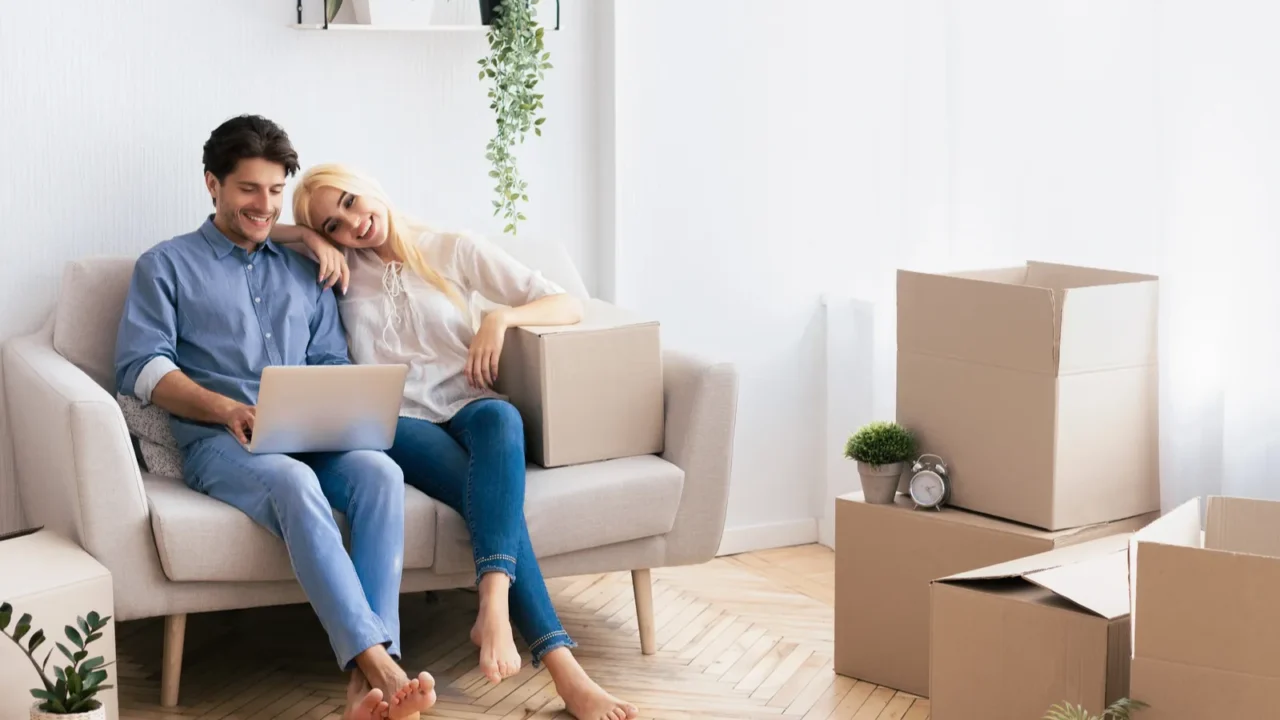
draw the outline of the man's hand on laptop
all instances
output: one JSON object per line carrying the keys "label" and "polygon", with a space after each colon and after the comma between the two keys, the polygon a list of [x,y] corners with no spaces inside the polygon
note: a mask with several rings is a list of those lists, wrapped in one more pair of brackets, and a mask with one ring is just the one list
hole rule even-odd
{"label": "man's hand on laptop", "polygon": [[229,400],[220,413],[220,422],[227,427],[232,434],[243,444],[248,444],[251,438],[256,417],[256,408],[235,401]]}

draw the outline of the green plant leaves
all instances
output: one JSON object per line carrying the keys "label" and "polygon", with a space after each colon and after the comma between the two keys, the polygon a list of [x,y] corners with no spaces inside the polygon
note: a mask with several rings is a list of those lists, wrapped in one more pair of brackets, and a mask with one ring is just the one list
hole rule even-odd
{"label": "green plant leaves", "polygon": [[43,630],[38,630],[30,639],[28,645],[28,652],[33,654],[45,641],[45,635]]}
{"label": "green plant leaves", "polygon": [[332,22],[336,16],[343,4],[343,0],[325,0],[325,8],[326,18],[328,22]]}
{"label": "green plant leaves", "polygon": [[68,639],[78,648],[83,649],[85,644],[84,641],[80,635],[74,628],[67,626],[65,631]]}
{"label": "green plant leaves", "polygon": [[862,427],[847,439],[845,450],[846,457],[875,466],[905,461],[915,453],[915,438],[911,432],[897,423],[881,421],[874,421]]}
{"label": "green plant leaves", "polygon": [[1052,706],[1042,720],[1131,720],[1133,711],[1149,707],[1146,703],[1128,698],[1121,698],[1107,708],[1100,717],[1091,715],[1082,705],[1076,705],[1066,702]]}
{"label": "green plant leaves", "polygon": [[521,179],[513,152],[515,146],[523,143],[528,131],[540,137],[545,117],[535,117],[543,107],[543,96],[535,91],[546,70],[550,68],[550,53],[543,47],[544,29],[533,19],[532,8],[538,0],[504,0],[495,7],[495,16],[488,32],[490,55],[479,60],[481,81],[493,81],[488,96],[492,101],[489,108],[495,113],[496,133],[487,145],[485,157],[493,166],[488,176],[496,181],[494,191],[498,198],[494,203],[494,216],[502,215],[508,222],[502,232],[516,234],[518,223],[527,219],[516,207],[518,201],[528,202],[527,184]]}
{"label": "green plant leaves", "polygon": [[0,631],[6,631],[12,618],[13,608],[8,602],[0,604]]}

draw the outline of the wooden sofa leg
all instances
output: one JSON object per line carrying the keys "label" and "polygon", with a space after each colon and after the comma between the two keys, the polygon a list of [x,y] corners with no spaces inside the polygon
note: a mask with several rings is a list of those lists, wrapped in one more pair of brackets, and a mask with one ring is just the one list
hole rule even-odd
{"label": "wooden sofa leg", "polygon": [[656,639],[651,574],[649,569],[632,570],[632,577],[642,654],[647,655],[652,655],[656,653]]}
{"label": "wooden sofa leg", "polygon": [[164,642],[161,681],[161,707],[171,708],[177,706],[178,702],[187,614],[166,616],[164,623]]}

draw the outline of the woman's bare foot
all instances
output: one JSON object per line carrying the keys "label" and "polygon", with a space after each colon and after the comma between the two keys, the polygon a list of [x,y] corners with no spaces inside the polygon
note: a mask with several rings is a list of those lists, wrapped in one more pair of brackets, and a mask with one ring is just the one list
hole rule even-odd
{"label": "woman's bare foot", "polygon": [[508,597],[511,579],[504,572],[489,572],[482,577],[479,588],[480,606],[477,618],[470,635],[472,642],[480,648],[479,666],[482,673],[495,684],[518,673],[521,667],[521,658],[515,643],[510,619]]}
{"label": "woman's bare foot", "polygon": [[394,695],[389,701],[388,717],[392,720],[397,720],[414,717],[434,706],[437,699],[437,695],[434,689],[434,679],[427,672],[421,672],[418,677],[411,680]]}
{"label": "woman's bare foot", "polygon": [[557,692],[566,704],[566,709],[578,720],[630,720],[638,716],[638,709],[632,704],[619,700],[605,691],[589,677],[568,648],[560,647],[548,653],[542,659],[553,678]]}
{"label": "woman's bare foot", "polygon": [[383,701],[383,692],[379,689],[370,687],[360,671],[353,672],[347,690],[347,703],[342,720],[384,720],[389,707],[387,703]]}

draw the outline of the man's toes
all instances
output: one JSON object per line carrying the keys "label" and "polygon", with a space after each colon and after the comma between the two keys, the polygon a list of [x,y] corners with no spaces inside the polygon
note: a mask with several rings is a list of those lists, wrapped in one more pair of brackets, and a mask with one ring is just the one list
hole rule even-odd
{"label": "man's toes", "polygon": [[435,686],[434,678],[426,672],[421,672],[417,678],[419,688],[424,692],[433,691]]}

